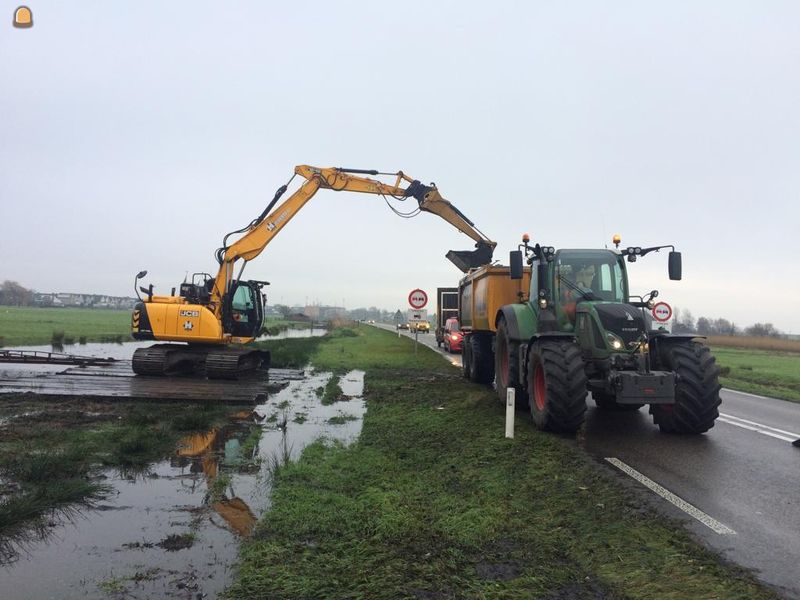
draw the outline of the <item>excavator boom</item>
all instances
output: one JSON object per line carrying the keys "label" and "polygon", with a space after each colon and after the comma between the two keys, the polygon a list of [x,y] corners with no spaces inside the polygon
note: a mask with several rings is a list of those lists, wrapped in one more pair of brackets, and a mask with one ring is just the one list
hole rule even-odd
{"label": "excavator boom", "polygon": [[[490,240],[458,209],[442,197],[435,185],[425,185],[401,172],[385,173],[369,170],[318,167],[298,165],[292,178],[299,176],[304,181],[288,198],[278,205],[290,182],[279,188],[272,200],[260,215],[244,228],[226,235],[216,254],[219,266],[216,276],[200,273],[181,285],[181,295],[155,296],[150,288],[141,288],[149,297],[137,303],[132,316],[132,334],[135,339],[168,342],[187,342],[188,346],[161,344],[136,350],[132,366],[137,374],[154,375],[204,370],[209,377],[228,378],[269,363],[268,353],[248,348],[232,348],[229,344],[246,344],[257,336],[263,321],[263,295],[260,291],[267,282],[242,280],[241,275],[247,263],[259,256],[270,242],[320,189],[366,193],[403,200],[414,197],[420,211],[436,214],[476,242],[475,251],[451,251],[446,255],[464,272],[491,262],[495,242]],[[395,183],[386,183],[363,175],[391,175]],[[143,272],[137,276],[137,281],[147,273]],[[228,244],[228,239],[238,237]]]}
{"label": "excavator boom", "polygon": [[[435,214],[475,241],[477,251],[451,251],[446,255],[463,272],[490,263],[496,242],[489,240],[457,207],[442,197],[435,185],[427,186],[399,171],[395,173],[383,173],[373,170],[334,168],[320,168],[307,165],[297,165],[295,169],[295,175],[304,178],[305,182],[286,200],[278,207],[254,221],[238,240],[229,246],[223,247],[219,254],[220,268],[216,277],[212,302],[221,307],[221,298],[226,292],[234,276],[234,263],[239,260],[249,261],[257,257],[282,229],[320,189],[365,193],[402,199],[412,197],[417,199],[419,210]],[[386,174],[396,177],[394,184],[388,184],[359,174],[381,175]]]}

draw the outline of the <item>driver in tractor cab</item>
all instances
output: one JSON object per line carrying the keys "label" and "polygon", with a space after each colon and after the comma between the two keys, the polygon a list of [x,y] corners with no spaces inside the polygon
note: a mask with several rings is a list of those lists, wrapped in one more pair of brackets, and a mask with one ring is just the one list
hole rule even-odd
{"label": "driver in tractor cab", "polygon": [[[575,320],[575,314],[577,302],[584,299],[583,293],[591,294],[593,290],[593,284],[596,272],[596,268],[594,264],[590,263],[580,263],[572,265],[562,265],[559,272],[560,288],[563,309],[571,325],[574,326]],[[565,279],[569,282],[565,284]]]}

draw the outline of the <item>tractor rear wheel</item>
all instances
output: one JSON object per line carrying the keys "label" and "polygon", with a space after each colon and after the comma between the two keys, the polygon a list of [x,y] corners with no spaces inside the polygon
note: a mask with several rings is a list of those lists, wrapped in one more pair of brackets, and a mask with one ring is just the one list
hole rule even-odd
{"label": "tractor rear wheel", "polygon": [[491,335],[484,333],[474,333],[469,336],[470,344],[470,381],[475,383],[488,384],[492,382],[494,377],[494,362],[491,349]]}
{"label": "tractor rear wheel", "polygon": [[598,409],[610,411],[633,411],[638,410],[644,406],[644,404],[622,404],[617,402],[614,396],[609,395],[597,392],[592,392],[592,396]]}
{"label": "tractor rear wheel", "polygon": [[533,421],[539,429],[560,432],[574,432],[580,427],[584,420],[586,408],[586,377],[580,351],[576,344],[565,341],[539,341],[531,347],[528,359],[528,377],[527,381],[529,404]]}
{"label": "tractor rear wheel", "polygon": [[495,355],[494,368],[496,393],[503,404],[506,400],[507,388],[511,387],[515,388],[515,396],[516,408],[523,409],[528,407],[527,398],[521,385],[519,367],[519,345],[510,340],[506,319],[501,319],[497,329],[495,341]]}
{"label": "tractor rear wheel", "polygon": [[719,368],[708,347],[693,341],[683,341],[669,344],[662,348],[659,356],[662,367],[675,373],[676,377],[675,404],[650,404],[650,411],[654,421],[662,432],[689,434],[704,433],[714,426],[714,422],[719,415],[718,407],[722,403],[719,394],[721,387],[718,380]]}

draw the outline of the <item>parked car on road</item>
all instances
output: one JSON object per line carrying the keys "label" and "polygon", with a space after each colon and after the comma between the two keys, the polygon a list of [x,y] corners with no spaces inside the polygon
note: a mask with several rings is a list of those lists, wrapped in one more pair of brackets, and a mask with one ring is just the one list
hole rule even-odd
{"label": "parked car on road", "polygon": [[445,350],[451,353],[461,352],[462,349],[463,335],[457,318],[449,318],[445,323],[443,341]]}

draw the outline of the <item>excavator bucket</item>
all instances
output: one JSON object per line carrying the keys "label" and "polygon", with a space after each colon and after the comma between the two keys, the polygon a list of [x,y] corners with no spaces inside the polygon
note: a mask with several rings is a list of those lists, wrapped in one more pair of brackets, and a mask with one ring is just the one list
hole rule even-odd
{"label": "excavator bucket", "polygon": [[476,245],[477,250],[469,251],[461,251],[451,250],[445,256],[463,272],[466,273],[472,269],[491,263],[493,254],[493,246],[479,241]]}

